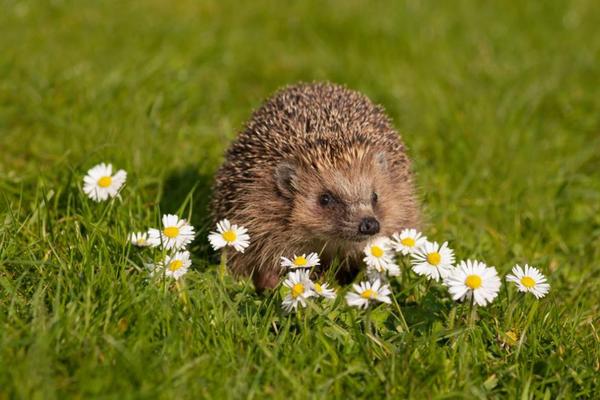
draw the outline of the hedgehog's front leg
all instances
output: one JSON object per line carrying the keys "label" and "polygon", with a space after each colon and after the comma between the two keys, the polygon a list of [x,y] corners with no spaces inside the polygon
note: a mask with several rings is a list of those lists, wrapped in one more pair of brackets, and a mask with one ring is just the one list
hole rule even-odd
{"label": "hedgehog's front leg", "polygon": [[262,292],[266,289],[274,289],[278,285],[280,278],[279,273],[272,269],[257,269],[252,272],[252,279],[255,287],[258,293]]}
{"label": "hedgehog's front leg", "polygon": [[235,254],[230,261],[230,268],[234,275],[239,276],[243,276],[251,278],[258,293],[260,293],[267,289],[273,289],[278,285],[281,273],[281,268],[275,257],[264,257],[262,249],[255,248],[247,250],[245,253],[239,253]]}

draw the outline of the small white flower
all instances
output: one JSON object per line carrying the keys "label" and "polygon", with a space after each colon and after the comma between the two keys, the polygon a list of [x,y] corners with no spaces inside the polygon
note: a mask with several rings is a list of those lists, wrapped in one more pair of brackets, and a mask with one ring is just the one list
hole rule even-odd
{"label": "small white flower", "polygon": [[175,250],[183,248],[193,241],[195,235],[194,228],[185,219],[181,219],[177,216],[168,214],[163,216],[162,219],[163,229],[161,230],[151,228],[148,232],[149,238],[148,240],[151,245],[155,247],[161,245],[166,249],[175,249]]}
{"label": "small white flower", "polygon": [[289,259],[285,257],[281,257],[281,266],[285,268],[295,269],[296,268],[311,268],[320,264],[319,258],[317,253],[312,252],[307,257],[305,253],[300,256],[294,255],[293,259]]}
{"label": "small white flower", "polygon": [[365,256],[363,259],[367,266],[372,268],[380,272],[386,271],[391,275],[399,275],[399,267],[394,262],[394,255],[390,246],[390,240],[386,237],[379,237],[372,240],[365,246],[364,251]]}
{"label": "small white flower", "polygon": [[250,238],[247,229],[241,226],[234,224],[232,225],[226,218],[217,223],[217,232],[211,232],[208,238],[210,243],[214,250],[217,250],[226,246],[231,246],[241,253],[248,247]]}
{"label": "small white flower", "polygon": [[373,268],[369,267],[367,267],[366,272],[366,274],[368,281],[373,282],[376,280],[380,280],[383,284],[388,282],[388,278],[385,271],[380,272]]}
{"label": "small white flower", "polygon": [[190,255],[189,251],[183,251],[181,252],[177,252],[171,256],[167,256],[161,266],[164,270],[164,274],[177,280],[182,276],[187,273],[191,264]]}
{"label": "small white flower", "polygon": [[154,263],[146,263],[144,262],[143,264],[144,266],[147,270],[150,276],[153,277],[157,272],[160,266]]}
{"label": "small white flower", "polygon": [[453,250],[448,247],[445,241],[441,246],[436,242],[426,242],[416,252],[412,253],[412,270],[419,275],[426,275],[429,279],[433,279],[437,281],[446,277],[452,269],[455,260]]}
{"label": "small white flower", "polygon": [[408,255],[415,252],[422,246],[427,242],[427,238],[415,229],[405,229],[398,233],[394,233],[392,236],[392,240],[391,242],[392,246],[396,252],[399,252],[404,255]]}
{"label": "small white flower", "polygon": [[387,284],[382,285],[380,280],[376,279],[373,283],[366,281],[353,285],[354,291],[347,293],[346,298],[348,305],[366,309],[371,301],[377,301],[390,304],[391,300],[389,296],[391,293]]}
{"label": "small white flower", "polygon": [[447,285],[453,300],[471,299],[472,296],[475,303],[481,306],[491,303],[498,294],[501,284],[501,282],[494,267],[488,267],[483,262],[467,260],[457,265],[444,280],[445,285]]}
{"label": "small white flower", "polygon": [[514,282],[520,292],[530,292],[538,299],[543,297],[550,291],[550,287],[545,276],[536,268],[526,264],[524,268],[518,265],[515,265],[512,270],[512,274],[506,277],[507,281]]}
{"label": "small white flower", "polygon": [[306,299],[315,295],[313,288],[313,283],[309,278],[309,272],[306,270],[299,270],[301,269],[290,272],[289,273],[286,280],[282,284],[291,290],[289,293],[283,300],[282,305],[285,311],[289,312],[297,310],[298,304],[305,308],[307,305]]}
{"label": "small white flower", "polygon": [[127,174],[124,170],[118,170],[113,176],[112,171],[112,165],[110,164],[100,163],[89,170],[84,178],[84,185],[83,190],[89,198],[97,202],[103,201],[116,196],[126,180]]}
{"label": "small white flower", "polygon": [[138,247],[146,247],[151,245],[148,239],[148,233],[144,232],[134,232],[129,235],[129,241],[134,245]]}
{"label": "small white flower", "polygon": [[313,290],[318,296],[329,299],[333,299],[336,297],[336,293],[334,289],[330,288],[329,287],[328,283],[322,283],[314,282],[312,288]]}

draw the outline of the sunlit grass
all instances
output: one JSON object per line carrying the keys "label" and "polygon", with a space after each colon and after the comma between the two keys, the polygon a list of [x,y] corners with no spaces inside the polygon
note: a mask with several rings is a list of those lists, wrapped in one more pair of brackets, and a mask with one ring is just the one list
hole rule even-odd
{"label": "sunlit grass", "polygon": [[[296,2],[292,4],[259,2],[43,2],[10,0],[2,2],[0,55],[0,398],[188,398],[463,397],[554,398],[597,397],[600,349],[598,318],[600,294],[600,126],[598,5],[593,1],[508,3],[479,5],[472,2]],[[449,241],[459,259],[479,258],[505,275],[515,263],[540,266],[553,288],[540,302],[505,285],[494,304],[477,310],[479,320],[469,327],[469,308],[452,302],[446,290],[412,274],[393,284],[397,304],[379,306],[365,312],[345,307],[341,296],[334,302],[320,302],[289,316],[282,313],[279,293],[258,297],[249,282],[218,276],[218,258],[205,240],[211,227],[206,208],[213,176],[228,142],[261,100],[283,84],[326,79],[359,89],[386,108],[410,150],[428,223],[424,231],[431,240]],[[166,212],[190,219],[199,234],[191,247],[193,266],[180,287],[150,281],[143,266],[145,250],[126,245],[128,233],[158,226]],[[95,204],[82,193],[84,172],[101,161],[129,172],[121,200]]]}

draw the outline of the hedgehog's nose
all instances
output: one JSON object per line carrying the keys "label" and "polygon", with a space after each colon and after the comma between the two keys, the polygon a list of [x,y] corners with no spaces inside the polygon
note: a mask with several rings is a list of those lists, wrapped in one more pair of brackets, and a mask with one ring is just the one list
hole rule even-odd
{"label": "hedgehog's nose", "polygon": [[376,218],[370,217],[365,217],[367,218],[363,218],[359,225],[358,229],[360,234],[369,235],[374,235],[380,232],[380,225]]}

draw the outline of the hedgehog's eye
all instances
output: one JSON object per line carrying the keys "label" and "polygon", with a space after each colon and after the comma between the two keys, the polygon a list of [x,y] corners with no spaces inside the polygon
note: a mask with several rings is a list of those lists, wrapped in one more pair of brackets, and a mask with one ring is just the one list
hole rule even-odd
{"label": "hedgehog's eye", "polygon": [[378,194],[375,192],[373,192],[371,196],[371,200],[373,204],[376,204],[378,201]]}
{"label": "hedgehog's eye", "polygon": [[319,204],[324,207],[327,206],[331,205],[334,201],[333,197],[328,193],[324,193],[320,195],[319,200]]}

